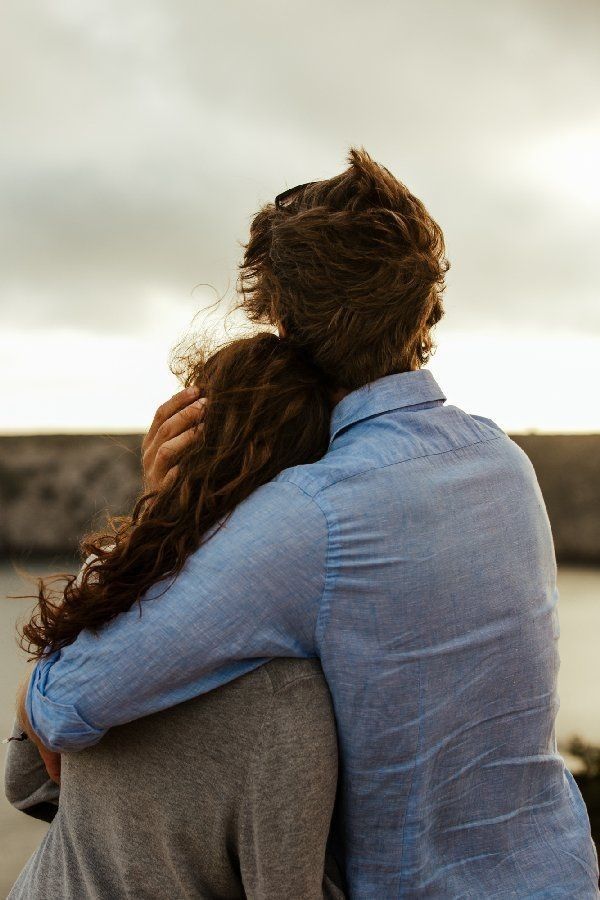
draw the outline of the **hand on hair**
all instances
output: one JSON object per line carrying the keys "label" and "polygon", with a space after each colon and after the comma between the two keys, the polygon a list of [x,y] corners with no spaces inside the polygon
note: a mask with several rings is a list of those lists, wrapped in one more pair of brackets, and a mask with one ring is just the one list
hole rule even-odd
{"label": "hand on hair", "polygon": [[157,491],[176,476],[178,469],[176,462],[182,451],[197,438],[197,425],[203,420],[205,398],[198,399],[198,389],[188,388],[178,392],[158,408],[150,428],[142,443],[142,460],[144,487],[145,492]]}

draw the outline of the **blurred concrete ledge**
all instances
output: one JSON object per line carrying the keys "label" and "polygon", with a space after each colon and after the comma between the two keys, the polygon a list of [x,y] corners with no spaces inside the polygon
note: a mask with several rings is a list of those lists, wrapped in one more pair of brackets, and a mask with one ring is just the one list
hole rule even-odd
{"label": "blurred concrete ledge", "polygon": [[0,556],[15,558],[52,554],[69,555],[76,553],[79,541],[91,528],[104,528],[107,509],[113,516],[131,512],[134,500],[141,490],[141,434],[122,435],[90,434],[0,436]]}
{"label": "blurred concrete ledge", "polygon": [[[81,538],[90,528],[104,527],[106,509],[113,515],[128,514],[141,490],[141,434],[113,435],[92,434],[76,435],[51,435],[0,436],[0,556],[16,559],[38,555],[75,555]],[[578,435],[513,435],[514,439],[530,457],[538,476],[550,517],[559,561],[600,564],[600,437],[599,433]]]}

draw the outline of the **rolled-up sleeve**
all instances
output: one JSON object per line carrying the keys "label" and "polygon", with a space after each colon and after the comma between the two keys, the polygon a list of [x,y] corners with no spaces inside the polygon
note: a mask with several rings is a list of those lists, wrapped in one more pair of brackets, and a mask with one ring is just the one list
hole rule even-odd
{"label": "rolled-up sleeve", "polygon": [[49,749],[57,751],[81,748],[98,742],[106,731],[106,729],[95,728],[80,715],[75,704],[59,703],[46,694],[46,684],[49,671],[60,659],[60,650],[39,661],[32,673],[27,690],[25,704],[27,715],[32,728]]}
{"label": "rolled-up sleeve", "polygon": [[110,728],[177,704],[226,683],[277,656],[315,657],[314,630],[324,586],[328,537],[326,520],[318,503],[290,481],[277,480],[261,487],[236,508],[229,520],[206,543],[188,557],[180,574],[155,583],[143,596],[140,612],[137,603],[95,633],[84,629],[73,643],[41,660],[34,669],[27,692],[26,708],[32,727],[46,746],[54,751],[77,750],[97,743]]}

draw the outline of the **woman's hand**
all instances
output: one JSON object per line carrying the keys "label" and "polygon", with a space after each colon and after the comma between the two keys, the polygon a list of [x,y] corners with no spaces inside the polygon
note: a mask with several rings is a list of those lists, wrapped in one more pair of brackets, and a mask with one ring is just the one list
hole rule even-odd
{"label": "woman's hand", "polygon": [[144,487],[145,492],[155,491],[164,486],[176,477],[179,468],[176,464],[177,457],[197,438],[197,427],[204,415],[205,398],[198,399],[199,392],[197,388],[188,388],[178,392],[158,408],[150,428],[142,443],[142,460]]}

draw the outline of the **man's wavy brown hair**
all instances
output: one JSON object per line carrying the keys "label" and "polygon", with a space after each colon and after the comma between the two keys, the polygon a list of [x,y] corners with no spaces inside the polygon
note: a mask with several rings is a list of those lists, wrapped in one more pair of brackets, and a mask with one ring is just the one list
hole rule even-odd
{"label": "man's wavy brown hair", "polygon": [[448,263],[441,229],[414,195],[362,148],[351,148],[348,157],[349,167],[340,175],[302,187],[278,205],[268,202],[253,219],[238,279],[242,307],[253,322],[283,326],[287,336],[308,352],[332,383],[351,390],[384,376],[418,368],[426,362],[432,350],[431,330],[444,314],[441,300]]}
{"label": "man's wavy brown hair", "polygon": [[[218,531],[240,502],[287,467],[317,461],[327,450],[329,422],[334,389],[352,390],[389,374],[412,370],[424,364],[432,350],[431,329],[442,316],[441,296],[447,267],[442,232],[418,199],[385,168],[373,161],[364,148],[349,150],[349,167],[340,175],[302,187],[277,203],[265,204],[254,217],[239,272],[240,305],[254,323],[283,326],[284,340],[269,333],[232,341],[211,355],[201,349],[179,360],[179,376],[186,387],[196,383],[208,400],[197,440],[178,461],[178,474],[157,491],[141,494],[130,516],[109,517],[108,530],[89,533],[80,542],[83,566],[79,577],[62,573],[38,579],[37,607],[22,629],[21,645],[35,658],[70,644],[83,628],[97,629],[142,600],[152,584],[180,573],[188,556]],[[57,579],[68,581],[64,588],[53,592],[48,585]]]}

